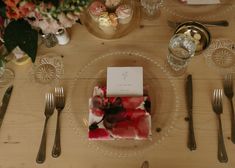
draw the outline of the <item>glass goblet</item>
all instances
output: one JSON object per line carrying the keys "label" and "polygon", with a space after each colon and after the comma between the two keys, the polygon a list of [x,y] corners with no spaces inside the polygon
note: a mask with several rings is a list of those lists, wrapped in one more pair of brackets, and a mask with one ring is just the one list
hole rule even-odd
{"label": "glass goblet", "polygon": [[142,9],[146,19],[153,19],[157,17],[160,13],[160,7],[162,3],[162,0],[141,0],[141,3]]}

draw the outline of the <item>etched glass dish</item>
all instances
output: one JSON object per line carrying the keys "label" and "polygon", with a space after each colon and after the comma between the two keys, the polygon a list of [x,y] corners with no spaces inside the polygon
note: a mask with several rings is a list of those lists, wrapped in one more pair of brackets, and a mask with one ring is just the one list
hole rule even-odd
{"label": "etched glass dish", "polygon": [[212,68],[216,71],[222,74],[233,73],[235,72],[235,42],[231,41],[233,40],[225,39],[216,39],[215,41],[214,39],[208,49],[204,52],[204,54],[206,61],[207,65]]}
{"label": "etched glass dish", "polygon": [[181,18],[187,19],[191,19],[204,20],[210,18],[216,19],[217,18],[224,19],[223,15],[227,13],[228,12],[232,12],[235,6],[235,1],[233,0],[220,0],[220,4],[206,5],[189,5],[180,1],[181,0],[163,0],[162,7],[163,5],[163,11],[164,9],[167,13],[169,15]]}
{"label": "etched glass dish", "polygon": [[42,56],[37,56],[36,60],[33,66],[31,73],[31,78],[36,82],[42,84],[48,84],[57,83],[62,77],[64,73],[64,69],[63,62],[61,56],[54,53],[48,53]]}
{"label": "etched glass dish", "polygon": [[[81,141],[88,146],[87,150],[90,152],[94,152],[96,150],[105,155],[120,157],[128,157],[140,154],[144,154],[146,150],[150,149],[154,146],[161,143],[169,134],[174,127],[175,121],[176,121],[180,102],[175,83],[174,82],[174,78],[170,76],[166,69],[158,62],[139,52],[131,51],[117,51],[105,54],[98,57],[85,66],[82,70],[78,72],[68,92],[67,105],[66,113],[75,132],[78,136],[78,141]],[[100,85],[98,86],[106,85],[106,79],[107,67],[133,67],[139,66],[143,67],[144,75],[144,87],[147,88],[151,100],[152,134],[151,140],[122,140],[100,141],[92,141],[88,140],[88,100],[92,95],[94,86]]]}

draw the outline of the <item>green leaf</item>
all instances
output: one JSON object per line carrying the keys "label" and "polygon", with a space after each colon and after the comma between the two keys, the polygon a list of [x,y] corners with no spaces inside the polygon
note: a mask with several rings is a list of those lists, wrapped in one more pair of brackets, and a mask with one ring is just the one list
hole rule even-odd
{"label": "green leaf", "polygon": [[59,0],[44,0],[45,3],[51,3],[55,6],[58,7],[60,2]]}
{"label": "green leaf", "polygon": [[5,3],[2,1],[0,1],[0,16],[4,17],[5,19],[6,17],[6,10]]}
{"label": "green leaf", "polygon": [[5,45],[9,53],[10,52],[16,47],[19,46],[21,50],[28,54],[31,58],[34,63],[35,60],[37,51],[37,47],[38,35],[36,30],[32,29],[30,25],[27,21],[23,20],[17,20],[10,22],[7,26],[5,30],[4,37]]}
{"label": "green leaf", "polygon": [[31,30],[29,31],[25,31],[27,32],[27,36],[25,36],[25,37],[20,40],[23,40],[19,44],[20,49],[22,50],[30,56],[32,60],[32,62],[35,62],[37,51],[37,47],[38,47],[37,43],[38,39],[38,34],[36,30],[31,31]]}

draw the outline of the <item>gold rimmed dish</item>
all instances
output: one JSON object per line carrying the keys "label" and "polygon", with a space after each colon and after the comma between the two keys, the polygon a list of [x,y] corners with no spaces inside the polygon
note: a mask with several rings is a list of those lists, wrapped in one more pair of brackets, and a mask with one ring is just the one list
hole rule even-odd
{"label": "gold rimmed dish", "polygon": [[192,21],[188,21],[181,23],[176,29],[174,33],[175,34],[184,34],[189,36],[193,38],[196,44],[196,54],[200,54],[203,51],[208,48],[211,42],[211,35],[208,29],[202,24],[198,22]]}

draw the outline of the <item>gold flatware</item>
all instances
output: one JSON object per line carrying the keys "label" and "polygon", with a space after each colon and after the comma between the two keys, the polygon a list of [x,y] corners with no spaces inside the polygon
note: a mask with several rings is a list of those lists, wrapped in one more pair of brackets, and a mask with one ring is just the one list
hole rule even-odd
{"label": "gold flatware", "polygon": [[52,93],[46,93],[45,97],[46,101],[45,111],[44,113],[46,117],[44,125],[42,137],[39,149],[36,160],[37,164],[38,162],[39,164],[44,162],[45,161],[46,151],[46,130],[48,121],[51,115],[53,114],[54,110],[54,97]]}
{"label": "gold flatware", "polygon": [[235,117],[234,113],[233,98],[234,94],[233,89],[233,79],[232,74],[227,74],[224,79],[223,85],[224,87],[224,92],[226,96],[229,100],[231,107],[231,139],[234,144],[235,144]]}
{"label": "gold flatware", "polygon": [[185,35],[190,37],[193,38],[196,44],[196,55],[201,53],[203,51],[208,48],[211,42],[211,34],[208,28],[204,25],[199,22],[191,21],[186,21],[188,22],[184,22],[178,26],[177,27],[174,33],[175,34],[185,34]]}
{"label": "gold flatware", "polygon": [[186,100],[187,104],[188,118],[189,125],[188,126],[188,145],[187,145],[190,150],[196,150],[196,142],[194,133],[193,120],[193,88],[192,79],[192,75],[188,75],[187,77],[186,86]]}
{"label": "gold flatware", "polygon": [[[229,22],[226,20],[221,20],[217,21],[196,21],[207,26],[218,26],[227,27],[229,26]],[[167,21],[168,25],[169,26],[173,28],[177,28],[179,25],[183,23],[184,22],[177,22],[169,20]]]}
{"label": "gold flatware", "polygon": [[223,96],[222,89],[216,89],[213,91],[213,95],[212,104],[213,110],[216,114],[218,119],[219,124],[218,133],[218,151],[217,156],[219,161],[223,163],[229,162],[228,161],[228,159],[226,151],[223,137],[222,126],[221,119],[221,115],[223,111],[222,98]]}
{"label": "gold flatware", "polygon": [[8,105],[9,103],[13,88],[13,85],[11,85],[5,92],[5,93],[2,99],[0,110],[0,129],[1,127],[1,126],[3,122],[4,117],[7,110]]}
{"label": "gold flatware", "polygon": [[52,151],[52,156],[55,157],[59,157],[61,153],[61,149],[60,136],[60,115],[63,109],[64,109],[65,103],[65,96],[63,87],[56,87],[55,90],[55,105],[58,112],[57,115],[57,120],[56,131],[54,143]]}

